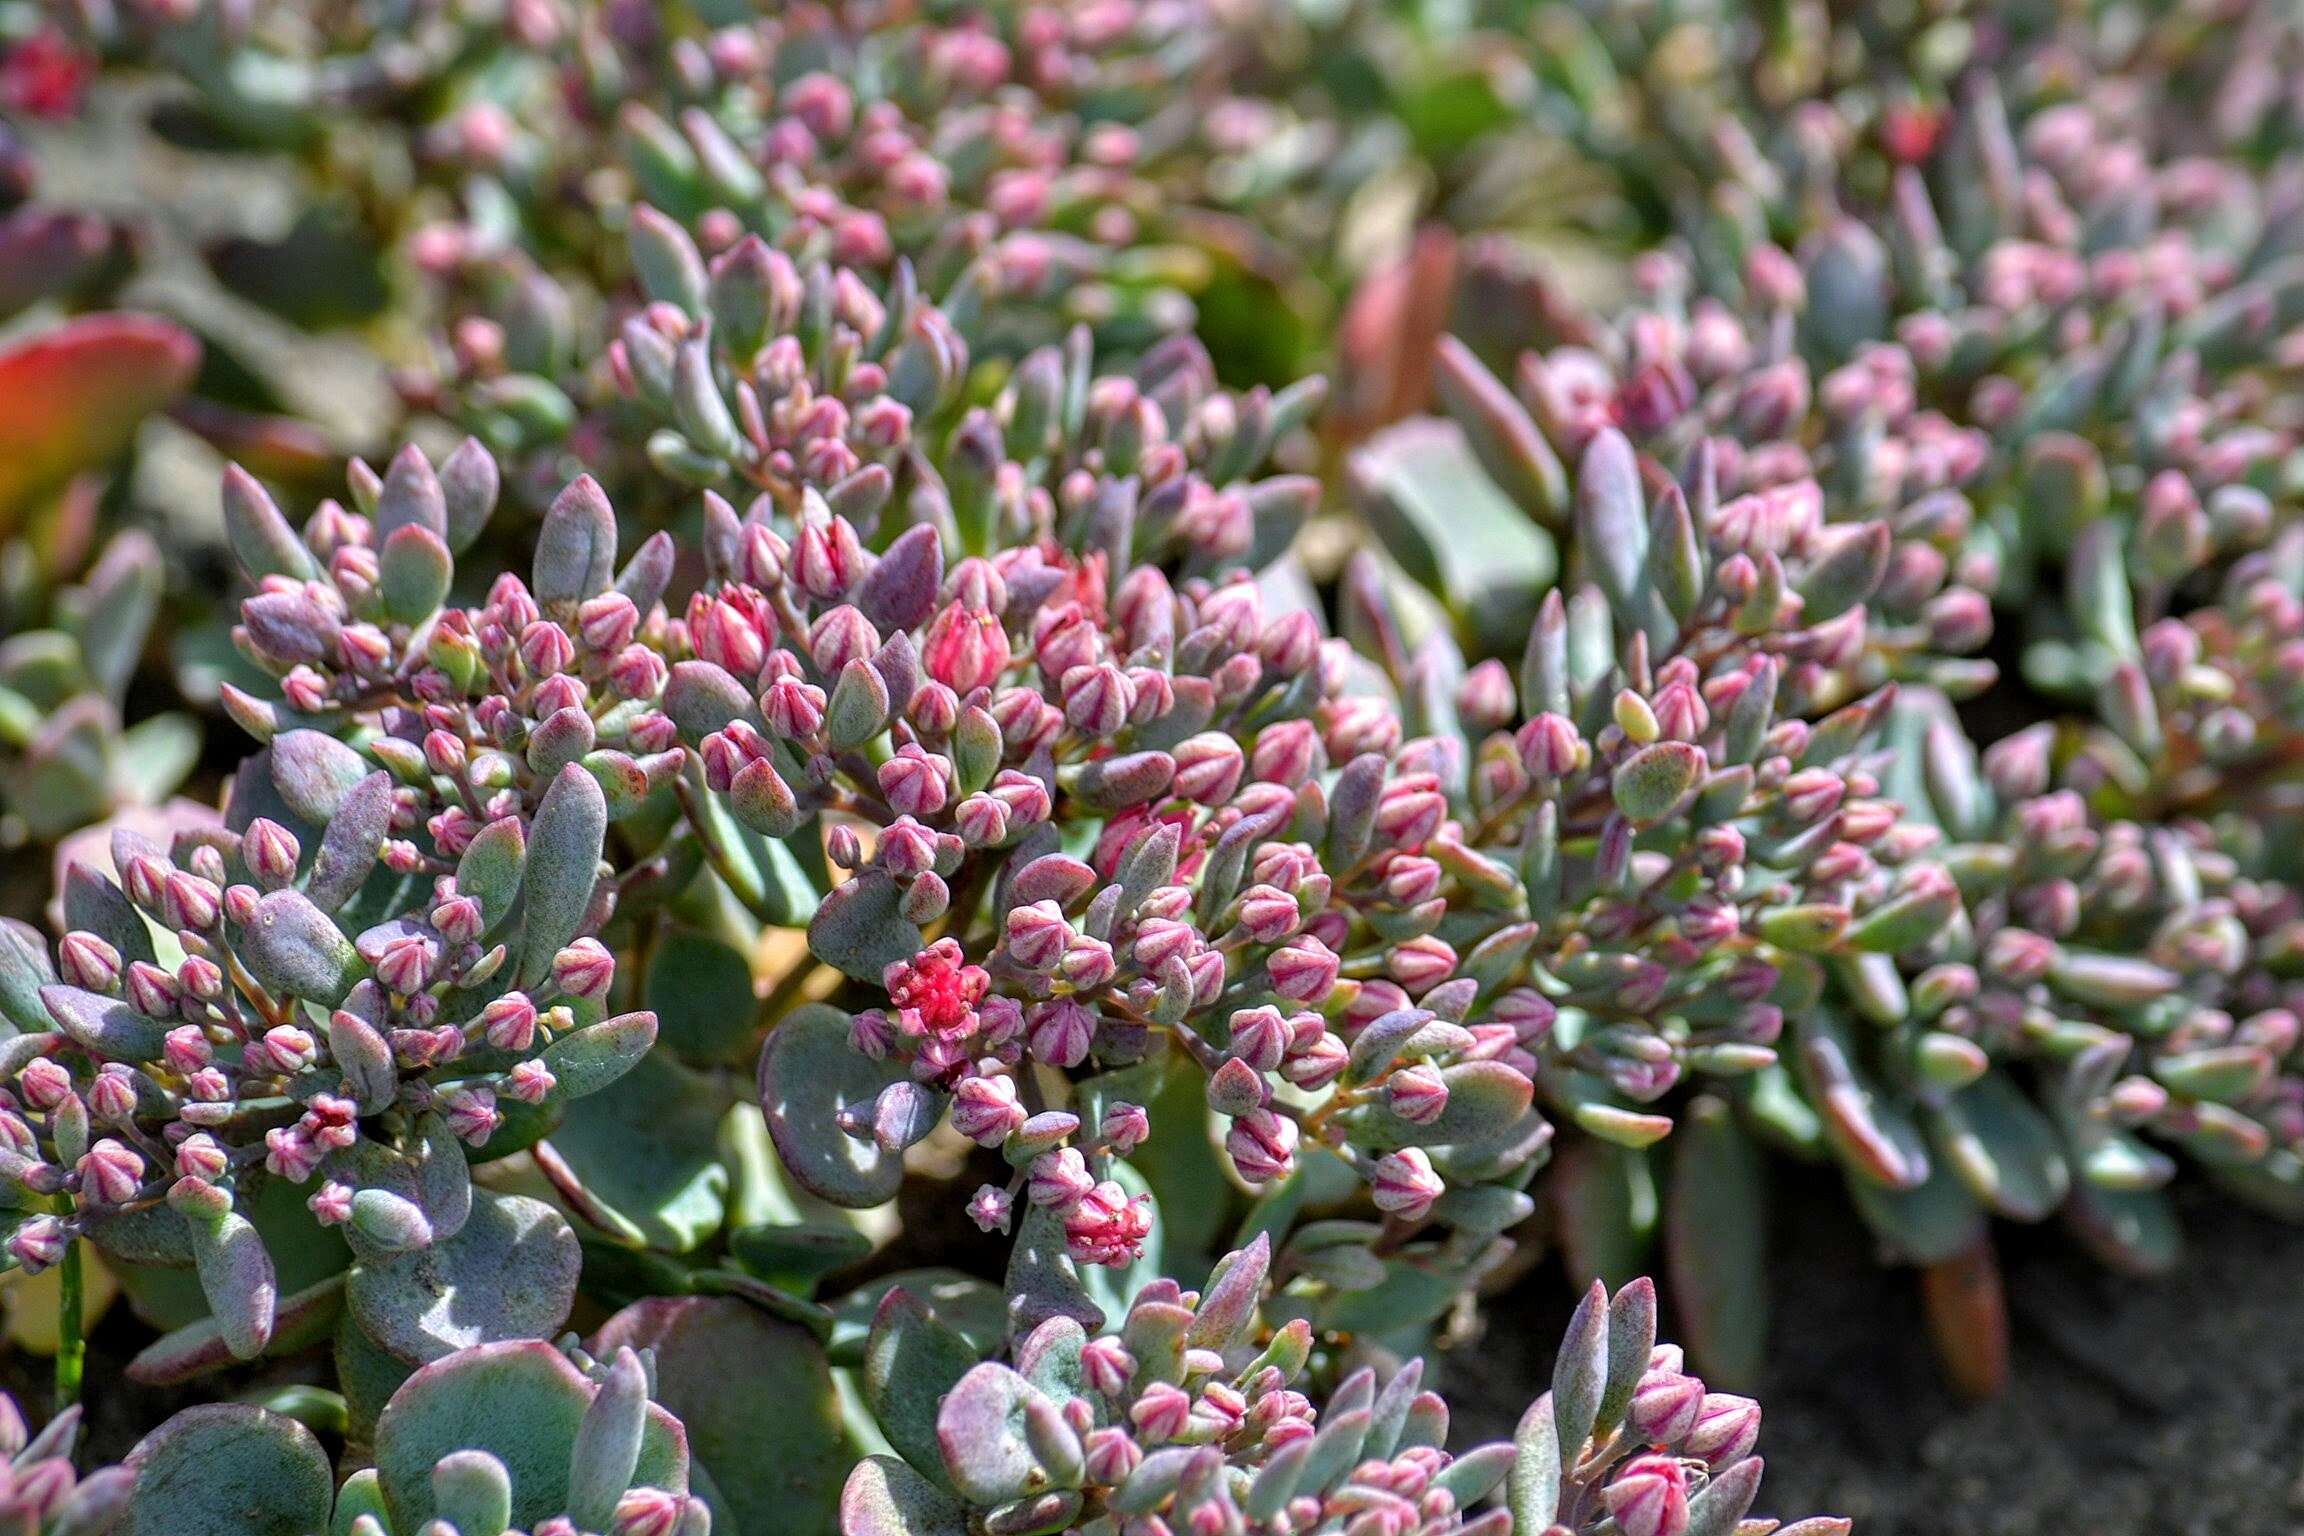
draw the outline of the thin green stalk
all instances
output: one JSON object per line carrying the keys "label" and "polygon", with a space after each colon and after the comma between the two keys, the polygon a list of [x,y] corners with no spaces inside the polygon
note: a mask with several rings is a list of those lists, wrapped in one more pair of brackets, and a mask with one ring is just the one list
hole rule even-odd
{"label": "thin green stalk", "polygon": [[59,1342],[55,1360],[55,1410],[59,1413],[80,1400],[85,1356],[85,1341],[83,1333],[83,1271],[80,1245],[74,1241],[67,1244],[59,1266],[60,1294],[58,1321]]}

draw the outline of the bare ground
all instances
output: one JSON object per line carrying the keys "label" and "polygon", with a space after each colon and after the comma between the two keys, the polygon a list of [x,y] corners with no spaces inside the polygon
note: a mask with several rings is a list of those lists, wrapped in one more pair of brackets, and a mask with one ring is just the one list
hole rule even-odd
{"label": "bare ground", "polygon": [[[2102,1273],[2050,1229],[2001,1233],[2013,1337],[2011,1389],[1992,1403],[1962,1404],[1939,1381],[1911,1274],[1874,1268],[1865,1236],[1833,1188],[1797,1188],[1779,1209],[1772,1372],[1760,1448],[1770,1465],[1760,1510],[1785,1517],[1828,1512],[1854,1517],[1859,1536],[2291,1536],[2304,1531],[2304,1231],[2207,1198],[2188,1201],[2189,1255],[2176,1275],[2142,1281]],[[1447,1389],[1466,1441],[1507,1435],[1520,1406],[1542,1386],[1567,1308],[1558,1271],[1545,1267],[1492,1306],[1487,1336],[1450,1363]]]}

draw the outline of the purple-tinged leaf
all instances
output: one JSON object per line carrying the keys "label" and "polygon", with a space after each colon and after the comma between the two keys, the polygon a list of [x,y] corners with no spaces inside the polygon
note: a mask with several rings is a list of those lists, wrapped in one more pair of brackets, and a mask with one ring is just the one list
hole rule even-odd
{"label": "purple-tinged leaf", "polygon": [[529,830],[523,890],[525,917],[520,974],[522,986],[534,987],[549,977],[553,956],[581,934],[591,902],[607,828],[607,807],[598,782],[573,762],[561,769],[545,792]]}

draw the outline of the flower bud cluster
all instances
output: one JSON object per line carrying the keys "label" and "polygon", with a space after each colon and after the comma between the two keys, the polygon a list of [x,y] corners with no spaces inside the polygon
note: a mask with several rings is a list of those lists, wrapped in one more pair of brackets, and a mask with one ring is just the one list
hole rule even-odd
{"label": "flower bud cluster", "polygon": [[[810,925],[815,956],[886,999],[853,1011],[851,1048],[895,1071],[875,1103],[837,1105],[848,1134],[900,1150],[941,1122],[1009,1159],[1011,1179],[980,1191],[970,1209],[985,1226],[1005,1227],[1020,1202],[1061,1216],[1077,1259],[1125,1263],[1145,1236],[1142,1212],[1104,1167],[1145,1137],[1140,1100],[1119,1094],[1091,1115],[1069,1099],[1101,1072],[1187,1062],[1202,1075],[1233,1172],[1251,1189],[1285,1180],[1314,1145],[1347,1149],[1387,1209],[1420,1224],[1443,1188],[1426,1148],[1455,1147],[1474,1182],[1522,1171],[1547,1132],[1529,1111],[1531,1062],[1511,1030],[1462,1023],[1481,983],[1440,936],[1442,868],[1428,853],[1446,803],[1432,764],[1400,761],[1397,718],[1380,701],[1343,692],[1345,653],[1306,612],[1277,608],[1241,573],[1220,574],[1245,541],[1202,510],[1244,493],[1203,479],[1188,451],[1141,506],[1138,475],[1117,479],[1139,441],[1168,442],[1167,413],[1138,382],[1093,385],[1090,397],[1132,396],[1148,431],[1083,450],[1054,498],[1030,483],[994,521],[995,552],[945,564],[933,526],[908,528],[872,562],[854,525],[810,496],[795,527],[764,496],[726,536],[729,577],[691,602],[683,628],[696,659],[675,665],[665,701],[733,821],[764,837],[789,837],[820,816],[827,858],[843,874]],[[771,1114],[780,1138],[807,1138],[831,1127]],[[1173,561],[1120,571],[1116,553]]]}
{"label": "flower bud cluster", "polygon": [[[1929,934],[1791,969],[1771,1000],[1795,1022],[1788,1063],[1808,1114],[1747,1105],[1768,1131],[1836,1153],[1868,1185],[1938,1200],[1932,1231],[1873,1194],[1866,1211],[1908,1257],[1942,1258],[1976,1237],[1982,1212],[2032,1221],[2061,1208],[2098,1249],[2132,1268],[2165,1264],[2170,1146],[2246,1193],[2288,1204],[2297,1185],[2290,989],[2294,868],[2274,852],[2297,824],[2285,772],[2298,723],[2295,634],[2304,587],[2284,468],[2297,436],[2281,385],[2292,364],[2291,181],[2238,152],[2171,142],[2147,71],[2114,64],[2097,89],[2032,96],[2022,69],[1974,77],[1952,107],[1877,122],[1878,144],[1816,107],[1776,144],[1797,164],[1750,158],[1686,243],[1635,264],[1635,300],[1611,321],[1557,318],[1509,391],[1461,347],[1442,348],[1439,394],[1492,481],[1561,533],[1610,602],[1616,645],[1669,634],[1600,552],[1639,530],[1586,518],[1598,445],[1625,433],[1649,488],[1715,486],[1747,512],[1692,521],[1710,538],[1817,531],[1847,554],[1848,609],[1790,572],[1785,588],[1862,636],[1851,684],[1927,684],[1873,721],[1891,844],[1934,846],[1925,879],[1943,918]],[[1940,704],[1991,681],[1975,653],[1999,625],[2023,640],[2026,681],[2070,708],[1979,753]],[[1505,672],[1487,663],[1458,692],[1466,724],[1511,699]],[[2236,79],[2259,66],[2206,48],[2167,65]],[[1678,620],[1670,576],[1649,536],[1646,584]],[[2017,56],[2095,67],[2035,38]],[[1783,704],[1814,725],[1829,694]]]}
{"label": "flower bud cluster", "polygon": [[1571,526],[1599,584],[1542,601],[1517,676],[1493,659],[1469,668],[1430,644],[1409,655],[1399,643],[1400,621],[1370,567],[1345,583],[1352,631],[1368,635],[1404,698],[1446,697],[1450,734],[1408,741],[1398,760],[1433,764],[1451,791],[1430,844],[1452,940],[1487,963],[1469,1024],[1506,1027],[1537,1064],[1542,1097],[1585,1132],[1634,1149],[1664,1137],[1687,1075],[1784,1081],[1777,1050],[1790,1018],[1802,1028],[1822,978],[1937,944],[1962,915],[1959,889],[1941,861],[1942,833],[1907,814],[1879,745],[1898,696],[1865,608],[1893,547],[1885,523],[1826,524],[1812,479],[1722,499],[1712,491],[1701,451],[1693,490],[1667,478],[1652,497],[1626,438],[1603,426],[1587,445],[1575,479]]}
{"label": "flower bud cluster", "polygon": [[[437,278],[449,313],[433,374],[404,381],[410,403],[452,418],[519,460],[515,480],[562,478],[567,447],[637,506],[648,479],[636,457],[606,462],[629,444],[619,404],[634,397],[677,431],[648,445],[648,461],[683,481],[708,483],[738,437],[851,436],[865,459],[884,458],[949,399],[972,350],[1005,365],[1081,323],[1130,351],[1187,331],[1211,264],[1235,261],[1210,210],[1244,198],[1276,211],[1280,188],[1313,181],[1324,134],[1285,132],[1293,114],[1239,92],[1251,31],[1206,3],[1069,6],[1033,1],[943,17],[805,4],[706,30],[589,10],[576,18],[563,102],[520,136],[560,162],[561,175],[502,175],[509,199],[476,199],[416,234],[416,262]],[[717,329],[703,353],[723,392],[748,379],[764,419],[706,403],[695,374],[676,383],[668,356],[708,318]],[[1319,247],[1332,238],[1340,203],[1328,189],[1307,194]],[[913,313],[922,294],[951,317],[934,336],[915,337]],[[776,414],[794,372],[814,373],[814,397]],[[572,187],[587,203],[569,238],[555,238]],[[825,430],[825,397],[847,407],[853,431]],[[761,328],[764,311],[797,304],[802,320]],[[836,273],[829,294],[790,274]],[[629,252],[606,248],[599,231],[624,229]],[[531,227],[506,240],[506,203]],[[1275,245],[1257,259],[1275,267],[1299,259]],[[844,341],[824,326],[833,317],[861,335]],[[636,334],[635,325],[665,331],[669,347]],[[763,338],[782,335],[774,355],[755,356]],[[853,370],[890,382],[849,386]]]}
{"label": "flower bud cluster", "polygon": [[[468,539],[494,501],[494,465],[470,447],[436,472],[411,448],[381,478],[354,466],[355,513],[329,502],[295,535],[255,481],[234,469],[226,478],[226,524],[252,587],[234,637],[250,659],[279,677],[277,704],[232,689],[227,706],[265,745],[236,773],[221,819],[191,819],[165,843],[116,827],[107,871],[74,861],[62,887],[63,936],[53,952],[20,924],[0,935],[0,1007],[19,1031],[0,1060],[7,1176],[31,1203],[8,1248],[27,1270],[51,1265],[73,1238],[132,1234],[145,1213],[182,1218],[196,1245],[242,1232],[234,1198],[249,1175],[307,1186],[313,1215],[379,1252],[417,1250],[460,1225],[471,1201],[464,1148],[507,1151],[540,1135],[559,1101],[611,1082],[655,1037],[653,1014],[605,1017],[617,961],[594,935],[613,910],[617,886],[598,879],[610,815],[628,813],[685,760],[669,720],[650,711],[666,669],[635,642],[642,596],[662,624],[645,551],[618,592],[605,590],[614,534],[604,503],[580,484],[548,525],[536,571],[542,599],[506,575],[479,608],[442,608],[452,567],[448,539]],[[234,1350],[253,1353],[271,1327],[271,1290],[248,1267],[201,1266],[212,1292],[264,1303]],[[268,1271],[260,1243],[231,1250]]]}
{"label": "flower bud cluster", "polygon": [[[1011,1360],[986,1360],[959,1374],[919,1432],[903,1395],[881,1392],[872,1404],[892,1442],[941,1456],[924,1469],[896,1454],[868,1458],[851,1473],[841,1506],[845,1536],[917,1530],[930,1510],[998,1529],[1055,1527],[1136,1532],[1230,1531],[1262,1536],[1334,1528],[1426,1536],[1506,1536],[1516,1528],[1560,1532],[1679,1536],[1695,1513],[1707,1529],[1731,1529],[1757,1494],[1759,1406],[1683,1375],[1678,1348],[1654,1345],[1654,1290],[1642,1279],[1611,1301],[1600,1289],[1576,1317],[1550,1392],[1522,1420],[1515,1442],[1448,1450],[1449,1410],[1413,1359],[1383,1381],[1366,1365],[1341,1375],[1321,1400],[1314,1383],[1332,1370],[1301,1316],[1268,1323],[1292,1310],[1289,1286],[1263,1297],[1271,1255],[1263,1238],[1219,1262],[1203,1292],[1158,1279],[1138,1290],[1127,1312],[1104,1332],[1101,1318],[1049,1317],[1020,1339]],[[927,1347],[946,1325],[901,1289],[882,1303],[872,1334],[882,1351]],[[1812,1520],[1788,1528],[1802,1536],[1845,1536],[1846,1521]]]}

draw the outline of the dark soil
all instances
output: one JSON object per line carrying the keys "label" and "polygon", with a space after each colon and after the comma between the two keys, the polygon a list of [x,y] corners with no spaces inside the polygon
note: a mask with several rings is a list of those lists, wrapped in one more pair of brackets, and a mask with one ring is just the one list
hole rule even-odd
{"label": "dark soil", "polygon": [[[2001,1232],[2013,1341],[2010,1390],[1992,1403],[1962,1404],[1943,1385],[1932,1357],[1913,1274],[1874,1267],[1866,1236],[1833,1188],[1795,1190],[1779,1212],[1772,1355],[1760,1449],[1770,1464],[1758,1511],[1790,1518],[1827,1512],[1855,1518],[1858,1536],[2293,1536],[2304,1531],[2304,1232],[2205,1197],[2188,1202],[2188,1256],[2177,1273],[2160,1281],[2117,1278],[2094,1267],[2052,1228]],[[1518,1412],[1543,1385],[1568,1308],[1558,1270],[1546,1266],[1490,1305],[1486,1336],[1452,1357],[1446,1387],[1464,1443],[1508,1435]]]}

